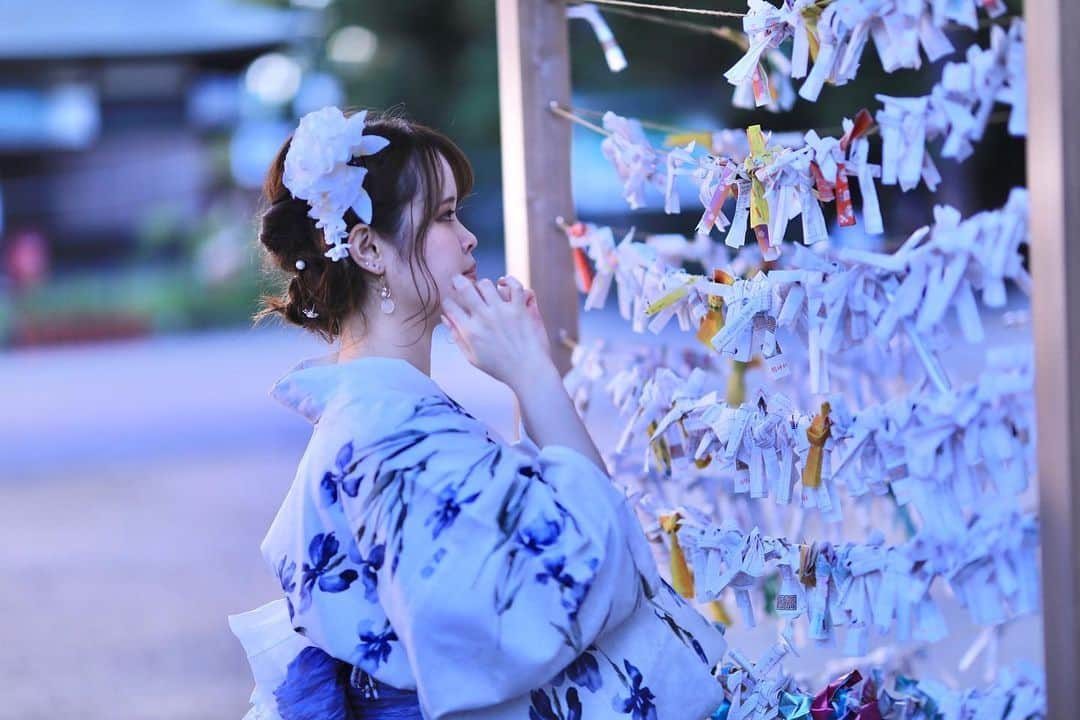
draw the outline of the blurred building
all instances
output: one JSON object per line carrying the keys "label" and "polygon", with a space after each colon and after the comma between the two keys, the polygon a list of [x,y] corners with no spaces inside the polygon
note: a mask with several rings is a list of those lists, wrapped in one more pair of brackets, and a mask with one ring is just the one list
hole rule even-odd
{"label": "blurred building", "polygon": [[3,236],[34,231],[45,238],[55,265],[93,264],[122,256],[133,246],[135,229],[148,211],[162,208],[181,217],[194,217],[212,192],[218,165],[229,165],[211,151],[210,138],[229,137],[245,112],[244,75],[254,59],[274,50],[301,44],[317,30],[311,13],[219,0],[182,0],[167,3],[142,0],[95,0],[89,3],[60,0],[4,0],[0,5],[0,224]]}

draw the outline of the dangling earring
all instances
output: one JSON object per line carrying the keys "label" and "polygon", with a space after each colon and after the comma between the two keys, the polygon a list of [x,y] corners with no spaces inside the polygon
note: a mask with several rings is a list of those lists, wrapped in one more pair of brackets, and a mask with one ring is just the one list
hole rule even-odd
{"label": "dangling earring", "polygon": [[384,276],[382,280],[382,285],[379,292],[381,299],[380,309],[384,314],[389,315],[393,313],[395,309],[395,304],[391,298],[391,292]]}

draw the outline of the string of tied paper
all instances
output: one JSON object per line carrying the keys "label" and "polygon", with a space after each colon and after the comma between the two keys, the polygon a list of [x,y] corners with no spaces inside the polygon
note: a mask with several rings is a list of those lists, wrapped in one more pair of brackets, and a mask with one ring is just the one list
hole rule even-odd
{"label": "string of tied paper", "polygon": [[[1024,420],[1030,417],[1030,372],[984,375],[977,388],[966,388],[948,396],[896,398],[885,406],[868,408],[851,418],[838,400],[839,412],[832,412],[826,439],[830,460],[818,459],[819,472],[842,477],[850,495],[893,493],[904,505],[915,500],[926,528],[964,528],[965,522],[960,506],[992,507],[995,500],[1022,493],[1032,466],[1026,456],[1031,433]],[[635,372],[625,381],[613,378],[608,386],[622,412],[655,406],[656,412],[634,413],[637,424],[647,424],[650,449],[658,464],[667,463],[667,470],[688,453],[678,451],[680,443],[694,448],[695,410],[716,406],[715,397],[703,397],[701,378],[680,379],[661,367],[654,378],[646,378]],[[787,409],[771,422],[727,422],[739,439],[741,464],[734,469],[742,478],[741,492],[772,488],[774,484],[755,481],[753,467],[769,468],[768,455],[753,457],[761,435],[755,429],[783,427],[784,420],[807,432],[807,442],[801,445],[807,459],[805,468],[795,474],[795,497],[828,498],[830,493],[799,491],[798,481],[816,488],[828,483],[806,483],[813,448],[812,425],[825,421],[824,413],[797,419]],[[668,510],[654,513],[658,525],[669,535],[673,585],[692,596],[694,577],[705,577],[699,565],[687,565],[677,539],[684,524],[675,520],[679,515]],[[591,366],[588,376],[593,383],[604,381],[596,349],[586,351],[579,345],[574,355]],[[705,463],[677,468],[676,477],[690,483],[691,467],[716,469],[724,453],[709,452]],[[982,414],[972,410],[972,403],[985,402],[996,420],[987,423],[988,416],[962,428],[958,423]],[[938,488],[941,478],[951,479],[959,471],[955,497],[943,496]],[[852,652],[862,649],[863,635],[854,634],[849,641]],[[856,472],[852,460],[858,456],[869,464]],[[1036,541],[1026,534],[1024,548],[1031,553]],[[790,409],[790,403],[770,398],[769,404]],[[973,617],[992,617],[973,605]],[[676,380],[665,392],[661,378]],[[883,478],[897,483],[889,488],[876,481]],[[971,538],[957,542],[960,547],[972,547]],[[976,458],[980,446],[990,452],[985,457]],[[981,527],[992,528],[1001,523],[986,521]],[[665,439],[665,431],[676,431],[675,438]],[[683,542],[689,556],[693,542]],[[954,509],[955,517],[937,510]],[[944,444],[927,444],[929,437]],[[915,469],[908,475],[908,462]],[[759,399],[758,410],[766,410]]]}
{"label": "string of tied paper", "polygon": [[734,85],[751,87],[758,106],[769,104],[771,79],[761,62],[762,55],[792,38],[790,78],[805,79],[797,94],[806,100],[816,101],[825,83],[843,85],[855,78],[866,44],[872,40],[884,70],[888,73],[901,69],[921,68],[923,52],[932,63],[955,50],[943,29],[952,21],[974,29],[978,25],[977,10],[982,9],[991,17],[999,17],[1008,10],[1002,0],[937,0],[909,2],[870,0],[834,0],[826,4],[810,0],[795,0],[778,7],[764,0],[749,0],[743,28],[749,39],[749,47],[743,57],[724,75]]}
{"label": "string of tied paper", "polygon": [[[937,525],[963,526],[959,506],[981,501],[984,487],[994,494],[1016,494],[1025,487],[1031,463],[1026,459],[1031,433],[1025,422],[1030,415],[1030,378],[1002,376],[985,378],[978,391],[964,390],[950,397],[993,397],[988,414],[969,426],[956,425],[956,418],[938,417],[935,408],[955,409],[959,418],[973,419],[969,404],[910,396],[864,410],[851,419],[841,398],[832,399],[833,411],[795,417],[787,400],[774,396],[750,406],[723,407],[716,392],[708,393],[699,372],[687,379],[661,368],[651,379],[635,372],[609,382],[616,405],[630,418],[616,451],[624,451],[631,438],[647,437],[644,468],[647,472],[650,460],[689,484],[704,472],[724,471],[733,476],[728,492],[775,500],[821,511],[827,518],[838,519],[841,506],[832,481],[836,477],[853,497],[889,492]],[[1018,255],[1019,244],[1026,239],[1026,192],[1018,188],[1006,208],[960,222],[955,211],[943,214],[943,222],[914,234],[894,256],[854,252],[852,259],[883,273],[901,273],[912,297],[924,297],[936,307],[946,307],[957,287],[944,269],[959,247],[980,262],[959,274],[974,281],[990,304],[1003,303],[1005,272],[991,273],[988,268],[1014,265],[1020,272],[1008,271],[1013,280],[1025,278]],[[942,502],[942,494],[921,492],[926,483],[934,488],[941,478],[959,480],[952,502]],[[568,237],[574,242],[600,231],[569,225]],[[656,262],[656,248],[644,243],[633,243],[644,255]],[[955,430],[940,446],[927,446],[926,437],[942,440],[947,426]],[[928,272],[919,273],[919,257],[936,259]],[[917,465],[936,458],[942,465],[930,469]],[[918,469],[908,477],[907,451]],[[795,261],[805,268],[809,261],[796,255]],[[706,408],[712,408],[710,422],[703,422]],[[784,271],[773,271],[756,276],[764,279]],[[958,229],[964,243],[950,236]],[[981,237],[984,243],[972,246],[972,239]],[[912,315],[916,306],[907,305],[905,312]],[[594,367],[588,375],[595,379],[599,374]],[[980,448],[989,454],[976,460]],[[638,306],[651,304],[646,297]],[[908,280],[910,270],[918,280]]]}
{"label": "string of tied paper", "polygon": [[[943,30],[952,22],[973,28],[991,25],[1003,18],[1007,7],[999,0],[953,0],[949,2],[883,3],[861,1],[842,3],[796,1],[779,7],[757,0],[746,13],[695,9],[611,0],[570,3],[566,16],[586,19],[591,23],[613,73],[626,68],[626,58],[596,5],[607,12],[720,38],[741,48],[745,56],[726,75],[735,85],[732,106],[747,109],[758,107],[775,113],[792,109],[796,98],[792,78],[805,78],[811,61],[815,69],[803,87],[806,99],[815,99],[825,81],[840,84],[853,79],[868,38],[873,38],[886,71],[921,67],[920,46],[932,62],[954,51]],[[745,34],[740,35],[729,28],[669,17],[680,12],[742,19]],[[780,48],[789,37],[794,39],[790,58]],[[985,10],[986,19],[977,21],[977,8]],[[663,11],[660,15],[641,10]]]}
{"label": "string of tied paper", "polygon": [[[744,156],[694,156],[695,142],[664,152],[652,148],[639,122],[606,112],[602,126],[608,136],[601,144],[603,154],[612,164],[623,185],[624,196],[632,210],[646,206],[645,187],[653,187],[663,195],[665,213],[678,214],[682,209],[676,183],[678,176],[689,178],[696,186],[704,212],[697,226],[698,233],[707,234],[714,228],[725,233],[725,244],[737,248],[745,244],[747,231],[751,229],[765,260],[778,258],[789,222],[801,215],[804,242],[811,244],[827,238],[827,229],[820,203],[836,200],[839,223],[848,226],[855,224],[848,177],[857,178],[864,200],[863,212],[868,234],[883,233],[874,178],[881,176],[880,167],[868,162],[868,141],[865,135],[873,123],[868,112],[861,112],[854,121],[844,119],[844,134],[838,138],[821,138],[812,130],[805,135],[803,148],[769,146],[768,137],[756,124],[746,131],[749,152]],[[733,219],[723,213],[724,202],[733,194],[737,198]]]}
{"label": "string of tied paper", "polygon": [[[732,99],[733,106],[744,109],[757,108],[759,98],[765,97],[765,109],[774,112],[790,111],[796,101],[796,94],[790,78],[791,64],[787,56],[778,49],[768,49],[763,56],[763,61],[772,71],[774,80],[763,95],[757,85],[745,84],[736,87]],[[567,8],[567,17],[587,19],[605,51],[605,57],[611,72],[618,72],[626,67],[625,57],[614,36],[594,3],[574,3]],[[727,27],[710,26],[639,12],[621,4],[614,5],[606,4],[605,11],[721,38],[745,51],[750,46],[745,37]],[[719,15],[731,17],[745,17],[745,13],[734,13],[726,12]],[[638,7],[633,3],[628,3],[629,7]]]}
{"label": "string of tied paper", "polygon": [[[880,588],[885,576],[871,571],[863,579],[847,567],[875,549],[892,559],[913,549],[925,552],[901,579],[933,582],[935,568],[948,577],[973,616],[993,623],[1036,606],[1034,571],[1018,582],[1016,564],[1031,570],[1038,535],[1028,518],[1007,508],[1030,476],[1030,372],[993,369],[975,385],[953,390],[935,355],[948,302],[954,299],[966,339],[977,341],[983,334],[973,293],[981,290],[987,306],[1003,296],[1005,278],[1026,287],[1028,279],[1015,251],[1023,233],[1008,231],[1008,218],[963,251],[913,235],[902,249],[921,251],[912,268],[890,264],[895,256],[793,252],[796,267],[772,268],[789,222],[802,214],[804,236],[822,240],[811,206],[835,200],[839,225],[855,224],[848,178],[865,179],[844,169],[856,165],[874,130],[867,111],[844,124],[842,135],[807,133],[791,142],[751,128],[739,153],[715,154],[719,133],[708,139],[715,156],[696,159],[693,144],[680,142],[668,153],[653,151],[636,121],[604,122],[605,153],[616,167],[631,207],[643,206],[648,186],[662,192],[666,212],[678,212],[678,175],[694,179],[703,209],[699,237],[718,227],[735,247],[752,231],[767,266],[746,279],[719,269],[698,277],[658,263],[657,243],[634,243],[632,231],[616,246],[613,234],[603,257],[611,274],[593,284],[587,243],[574,248],[580,283],[595,303],[614,284],[638,331],[660,331],[673,317],[713,348],[729,339],[735,351],[717,355],[780,358],[780,340],[794,354],[805,351],[814,393],[827,393],[838,353],[859,342],[909,343],[923,366],[930,394],[917,387],[905,397],[850,412],[843,396],[831,396],[814,411],[799,414],[781,393],[755,393],[753,402],[721,403],[704,370],[688,377],[658,372],[639,388],[626,383],[617,389],[640,425],[622,437],[645,442],[645,472],[652,457],[665,472],[680,471],[677,484],[719,469],[754,495],[753,450],[787,423],[798,442],[791,485],[805,504],[827,513],[837,506],[836,487],[871,496],[883,488],[903,506],[916,508],[923,529],[908,544],[888,546],[876,536],[868,543],[800,547],[796,583],[813,584],[822,565],[825,602],[805,599],[805,616],[814,627],[851,621],[864,598]],[[886,71],[921,66],[923,53],[933,62],[954,49],[941,29],[950,21],[976,27],[979,6],[995,18],[1006,12],[1002,0],[959,0],[786,2],[781,5],[751,0],[743,24],[748,37],[743,59],[727,74],[740,97],[773,109],[794,98],[787,80],[806,78],[798,94],[816,100],[825,82],[844,84],[854,77],[866,44],[873,41]],[[988,49],[971,46],[965,62],[947,64],[939,84],[925,98],[878,97],[883,166],[865,168],[872,194],[861,219],[873,235],[883,233],[874,180],[911,189],[921,180],[933,188],[939,180],[925,143],[944,137],[941,155],[963,160],[982,136],[996,101],[1011,104],[1010,133],[1024,134],[1023,26],[1015,23],[1008,32],[996,27]],[[931,695],[894,701],[857,673],[841,678],[815,696],[801,695],[775,671],[782,649],[756,666],[732,652],[735,663],[721,679],[732,694],[714,717],[858,717],[951,717],[976,711],[965,692],[940,696],[950,706],[938,710]],[[715,579],[694,555],[692,531],[711,527],[669,506],[655,517],[658,530],[669,540],[673,583],[692,595],[696,575]],[[978,717],[1024,717],[1043,708],[1037,683],[1018,681],[995,702],[978,704]],[[699,427],[705,408],[759,413],[744,420],[728,414],[728,443],[739,443],[734,463],[725,464],[728,445],[710,444],[712,429]],[[946,634],[938,611],[914,593],[908,621],[892,616],[895,625],[914,626],[932,641]],[[987,539],[967,537],[958,527],[992,534],[1003,543],[958,569],[960,552]],[[775,168],[809,146],[813,165],[795,168],[791,192]],[[987,447],[988,452],[955,486],[934,482]],[[873,612],[849,624],[848,645],[862,650]],[[574,352],[590,368],[575,380],[578,392],[600,378],[596,355]],[[705,263],[711,254],[696,241],[671,244],[675,253]],[[860,322],[882,316],[885,307],[896,314],[879,339]],[[725,587],[748,592],[762,584],[741,568]],[[757,491],[770,490],[767,451],[759,456]],[[793,38],[791,62],[771,68],[780,44]],[[671,10],[658,4],[605,0],[605,4],[648,10]],[[972,223],[942,207],[936,225]],[[779,595],[776,607],[798,611],[797,592]],[[758,543],[750,542],[738,561],[757,561]],[[735,195],[735,217],[723,217],[722,204]],[[822,179],[820,152],[837,167]],[[911,444],[929,455],[897,458]],[[777,320],[786,305],[795,322],[782,327]],[[1010,199],[1012,216],[1026,218],[1026,196],[1021,209]],[[903,427],[904,441],[890,446],[896,426]],[[635,255],[648,266],[643,274],[632,271]],[[974,413],[995,422],[965,425]],[[808,286],[828,283],[813,301]],[[983,472],[997,460],[1002,474]],[[779,378],[783,361],[768,367]],[[716,183],[701,185],[712,169]],[[713,200],[721,220],[709,217]],[[770,423],[770,405],[782,408]],[[841,343],[823,351],[822,340]]]}
{"label": "string of tied paper", "polygon": [[[635,501],[655,521],[645,529],[649,535],[667,538],[672,584],[679,593],[708,603],[716,619],[729,626],[732,621],[717,600],[728,587],[734,592],[744,623],[755,626],[751,595],[760,597],[785,624],[783,636],[791,643],[796,619],[806,618],[811,640],[829,643],[839,628],[846,629],[844,651],[851,656],[865,653],[871,628],[881,635],[894,631],[897,641],[936,642],[948,633],[930,586],[938,579],[946,581],[974,622],[993,628],[1037,610],[1037,535],[1034,514],[1015,512],[1015,498],[1023,491],[1030,469],[1029,427],[1018,427],[1016,420],[1030,417],[1030,370],[982,377],[975,391],[909,403],[918,428],[893,425],[900,430],[893,450],[908,449],[912,471],[895,463],[885,472],[880,466],[861,473],[859,477],[874,480],[884,477],[910,486],[906,491],[895,485],[896,497],[905,505],[917,494],[922,531],[902,545],[887,545],[875,531],[866,542],[796,547],[778,539],[709,522],[697,508],[675,507],[639,493]],[[955,431],[943,444],[955,441],[969,449],[982,445],[991,451],[983,458],[945,451],[946,461],[927,475],[926,465],[943,456],[942,447],[925,444],[928,434],[942,440],[942,404],[954,414],[946,423]],[[965,464],[963,485],[970,492],[973,466],[980,497],[951,496],[938,482],[952,473],[953,461]],[[869,446],[866,433],[849,431],[841,413],[837,436],[849,440],[843,447],[829,448],[830,455],[849,456]],[[992,664],[997,633],[988,629],[973,643],[961,663],[962,670],[983,653]],[[997,407],[997,422],[956,427],[958,419],[971,415],[974,399]],[[1018,439],[1015,455],[1008,454],[1000,432]],[[979,508],[969,518],[959,511],[964,504]],[[932,510],[937,507],[956,508],[956,517]],[[855,417],[869,419],[878,414],[871,408]],[[891,403],[903,416],[904,398]],[[877,486],[872,491],[883,497],[891,488]],[[688,472],[676,473],[680,483],[688,480]],[[779,591],[767,589],[779,581]],[[992,399],[983,394],[1003,393]]]}
{"label": "string of tied paper", "polygon": [[[646,206],[646,187],[652,187],[663,196],[666,214],[681,212],[677,180],[681,176],[695,183],[703,210],[696,232],[724,231],[727,245],[740,248],[750,228],[766,261],[777,258],[789,223],[801,215],[803,241],[809,245],[828,237],[821,203],[835,202],[839,227],[856,225],[849,178],[855,178],[863,199],[862,216],[867,234],[884,233],[875,180],[909,191],[921,180],[934,190],[941,179],[926,144],[944,135],[942,156],[962,161],[972,153],[972,143],[982,138],[996,102],[1011,105],[1007,127],[1012,135],[1026,135],[1026,93],[1023,22],[1015,19],[1008,32],[995,25],[987,50],[972,44],[963,63],[946,63],[942,79],[927,96],[908,98],[877,95],[884,108],[876,113],[882,136],[882,165],[868,162],[873,119],[867,110],[842,123],[843,135],[823,137],[813,130],[800,135],[785,134],[777,144],[756,125],[747,129],[745,143],[734,144],[729,134],[713,133],[720,147],[712,147],[713,155],[695,156],[696,141],[665,152],[652,147],[640,121],[605,112],[601,128],[557,107],[555,111],[606,135],[601,147],[623,184],[624,196],[632,210]],[[733,218],[729,220],[722,208],[730,196],[737,198]],[[680,133],[669,139],[686,139]]]}
{"label": "string of tied paper", "polygon": [[[811,393],[829,392],[829,359],[871,340],[886,347],[899,329],[924,365],[928,378],[941,389],[949,385],[931,349],[950,308],[955,312],[964,339],[975,344],[985,337],[976,301],[976,291],[987,308],[1004,307],[1008,280],[1028,294],[1031,284],[1020,250],[1029,242],[1028,195],[1025,188],[1013,188],[1004,207],[964,218],[948,205],[935,208],[935,224],[915,230],[893,254],[846,248],[819,254],[796,245],[793,260],[798,269],[778,268],[739,279],[721,267],[709,275],[693,274],[663,261],[655,245],[633,241],[633,231],[616,244],[611,230],[585,224],[566,225],[569,244],[578,254],[579,287],[586,288],[585,310],[603,307],[614,284],[620,313],[636,332],[661,332],[674,317],[682,331],[696,331],[704,344],[742,363],[760,355],[776,378],[787,374],[778,333],[807,348]],[[686,242],[680,249],[685,256],[694,245]],[[669,248],[669,257],[679,253]]]}
{"label": "string of tied paper", "polygon": [[[829,680],[823,689],[811,692],[783,667],[782,661],[791,649],[780,642],[770,648],[755,663],[733,648],[717,676],[725,690],[725,701],[712,716],[712,720],[817,720],[835,718],[850,720],[965,720],[969,718],[984,720],[1026,720],[1044,716],[1046,709],[1046,691],[1042,673],[1029,663],[1019,663],[1002,671],[997,679],[984,687],[970,690],[953,690],[935,680],[916,680],[901,672],[886,672],[878,668],[852,670]],[[892,677],[891,688],[886,677]]]}
{"label": "string of tied paper", "polygon": [[967,50],[965,62],[945,64],[941,79],[926,96],[901,98],[879,94],[874,97],[884,106],[876,115],[882,133],[882,183],[888,185],[899,184],[904,191],[914,188],[921,178],[931,190],[936,189],[940,176],[927,150],[928,143],[944,136],[941,156],[962,162],[973,153],[973,143],[982,139],[996,102],[1010,105],[1007,130],[1011,136],[1025,136],[1027,131],[1027,91],[1023,20],[1015,19],[1007,31],[998,26],[992,27],[990,47],[984,49],[974,44]]}
{"label": "string of tied paper", "polygon": [[[807,577],[805,553],[764,557],[778,561],[762,567],[762,534],[709,523],[700,511],[640,497],[639,504],[654,521],[647,532],[668,537],[671,583],[683,595],[712,603],[730,586],[747,624],[754,625],[749,593],[760,595],[772,575],[783,578],[775,606],[790,642],[793,619],[806,616],[815,629],[809,638],[828,642],[837,627],[847,627],[845,653],[864,654],[871,626],[896,630],[897,640],[938,641],[947,631],[929,588],[938,577],[946,580],[976,623],[994,627],[1033,611],[1037,604],[1036,550],[1038,543],[1033,514],[1014,513],[1014,504],[1034,473],[1030,456],[1031,378],[1028,364],[1005,370],[1017,359],[1004,354],[993,360],[1001,367],[985,374],[977,384],[945,395],[922,396],[916,393],[849,415],[840,400],[830,418],[824,411],[813,417],[794,415],[783,398],[769,398],[768,405],[785,409],[774,418],[765,417],[766,405],[722,408],[712,394],[701,394],[700,370],[662,397],[660,376],[672,374],[662,367],[654,378],[607,384],[616,402],[638,409],[659,406],[660,412],[635,414],[634,423],[648,423],[649,445],[658,465],[678,463],[711,429],[699,427],[712,408],[713,438],[726,438],[726,447],[711,446],[703,464],[683,465],[669,479],[688,485],[705,473],[723,472],[734,478],[725,490],[789,503],[791,496],[818,503],[833,498],[827,510],[838,515],[841,504],[835,492],[823,492],[831,476],[852,496],[891,496],[916,509],[923,530],[902,546],[886,546],[874,532],[868,542],[819,547],[830,564],[817,566],[818,603],[830,614],[812,617],[812,598],[790,582],[793,574],[781,566],[803,564],[802,579]],[[796,432],[786,434],[788,458],[795,456],[796,471],[783,470],[783,452],[758,442],[789,423]],[[817,470],[813,470],[813,424],[828,422]],[[792,549],[781,539],[766,539],[764,546]],[[968,654],[972,663],[984,640],[979,638]],[[734,445],[739,448],[731,463],[726,451]],[[963,507],[979,508],[970,518]]]}
{"label": "string of tied paper", "polygon": [[992,366],[975,382],[941,394],[915,391],[852,411],[844,397],[836,394],[810,412],[801,411],[784,394],[758,392],[747,402],[735,404],[723,400],[721,375],[697,368],[685,377],[663,367],[646,376],[635,366],[601,376],[624,424],[614,452],[625,456],[632,447],[641,451],[640,473],[648,474],[654,468],[675,485],[691,487],[704,475],[723,479],[716,491],[819,511],[827,522],[842,522],[844,507],[837,492],[840,485],[850,498],[892,497],[899,507],[911,506],[925,525],[944,529],[964,524],[964,507],[1023,494],[1034,471],[1030,367],[1007,351],[990,355]]}
{"label": "string of tied paper", "polygon": [[947,624],[932,589],[936,583],[946,584],[976,625],[997,626],[1038,611],[1038,527],[1033,513],[1021,513],[1000,506],[985,510],[945,537],[924,532],[899,545],[888,545],[879,531],[862,543],[801,545],[728,525],[697,526],[685,521],[678,532],[680,552],[685,552],[694,596],[700,603],[719,599],[726,590],[733,590],[745,627],[756,627],[752,595],[763,596],[763,586],[770,577],[780,576],[779,590],[773,600],[775,613],[785,622],[782,637],[794,646],[794,623],[804,621],[809,639],[820,644],[832,644],[843,630],[842,652],[850,657],[866,654],[872,634],[899,642],[938,642],[948,635]]}

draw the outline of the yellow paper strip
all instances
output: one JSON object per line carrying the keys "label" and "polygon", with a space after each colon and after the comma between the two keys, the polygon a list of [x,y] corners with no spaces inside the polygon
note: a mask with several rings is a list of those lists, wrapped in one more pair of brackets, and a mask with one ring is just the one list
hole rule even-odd
{"label": "yellow paper strip", "polygon": [[696,280],[692,278],[683,285],[670,291],[649,305],[646,309],[646,315],[651,316],[659,312],[687,295],[689,291],[689,286]]}
{"label": "yellow paper strip", "polygon": [[694,598],[694,580],[693,575],[686,561],[685,556],[677,538],[680,516],[677,512],[670,515],[664,515],[660,517],[660,524],[670,540],[670,566],[672,581],[672,587],[684,598]]}
{"label": "yellow paper strip", "polygon": [[697,143],[706,148],[712,149],[712,133],[708,131],[700,131],[696,132],[672,133],[665,136],[663,145],[667,147],[683,147],[691,142]]}

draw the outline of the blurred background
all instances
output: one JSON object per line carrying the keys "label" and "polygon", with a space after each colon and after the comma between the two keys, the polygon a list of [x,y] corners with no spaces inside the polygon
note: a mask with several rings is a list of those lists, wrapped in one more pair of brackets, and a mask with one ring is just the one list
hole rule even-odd
{"label": "blurred background", "polygon": [[[302,359],[332,349],[292,328],[249,326],[260,293],[275,286],[261,271],[255,233],[262,174],[301,114],[329,104],[397,109],[454,137],[474,162],[478,183],[460,214],[478,236],[481,275],[504,273],[495,12],[493,0],[303,0],[283,1],[3,0],[0,4],[0,426],[0,564],[9,582],[0,597],[0,614],[8,621],[0,647],[0,718],[239,718],[245,711],[251,676],[224,618],[276,597],[276,585],[258,555],[258,544],[287,487],[310,430],[266,395],[273,381]],[[926,93],[939,76],[939,64],[885,76],[872,50],[865,53],[858,80],[777,116],[733,109],[725,72],[742,54],[732,43],[612,14],[606,16],[630,63],[626,71],[612,75],[588,23],[570,22],[574,107],[634,116],[694,131],[761,123],[769,130],[835,129],[862,106],[875,110],[874,92],[900,96]],[[965,214],[1002,205],[1011,186],[1024,183],[1023,144],[998,124],[963,164],[942,160],[943,187],[936,193],[879,188],[891,243],[932,219],[933,202],[952,203]],[[600,152],[600,136],[575,127],[573,153],[574,197],[579,219],[654,232],[691,232],[700,211],[665,216],[658,196],[649,209],[629,213],[616,176]],[[444,337],[436,347],[435,377],[499,430],[512,424],[506,390],[473,371]],[[613,308],[583,317],[582,337],[629,337]],[[988,42],[986,30],[953,32],[957,60],[970,42]],[[680,5],[741,10],[745,4],[684,0]],[[592,420],[600,434],[614,431],[602,416]],[[868,242],[849,229],[847,242]]]}

